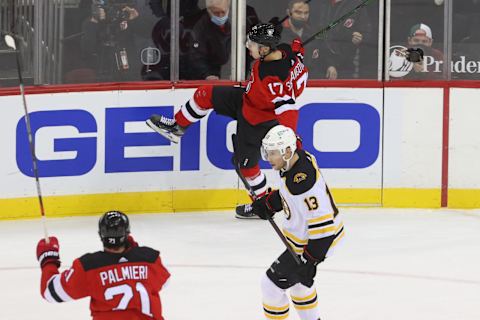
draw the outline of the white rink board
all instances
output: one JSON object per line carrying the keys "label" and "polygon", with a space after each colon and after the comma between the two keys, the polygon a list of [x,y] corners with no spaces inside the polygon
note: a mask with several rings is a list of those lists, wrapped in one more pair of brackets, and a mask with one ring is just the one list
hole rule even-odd
{"label": "white rink board", "polygon": [[[192,158],[188,154],[193,148],[185,144],[183,150],[187,154],[180,156],[182,145],[138,146],[125,147],[122,154],[117,156],[142,158],[158,156],[174,158],[172,169],[162,171],[135,169],[128,172],[106,172],[109,165],[116,165],[115,160],[108,163],[106,159],[111,153],[106,154],[107,133],[116,123],[116,113],[110,117],[106,114],[116,107],[115,112],[130,108],[159,107],[171,109],[173,105],[177,107],[193,94],[194,89],[178,89],[174,90],[150,90],[36,94],[26,96],[30,113],[42,112],[42,121],[48,121],[52,118],[48,112],[57,111],[60,121],[72,121],[76,125],[85,125],[80,118],[71,115],[73,110],[86,118],[85,122],[94,128],[82,133],[73,125],[44,126],[36,132],[36,150],[39,160],[71,160],[77,157],[96,153],[94,163],[89,170],[81,174],[70,174],[69,169],[61,176],[42,177],[42,187],[44,195],[63,195],[198,189],[237,189],[239,184],[234,170],[224,170],[212,164],[212,159],[216,159],[218,150],[231,149],[230,134],[235,128],[234,124],[229,125],[222,144],[215,135],[207,137],[207,119],[202,120],[200,126],[199,142],[190,142],[194,147],[198,161],[198,169],[182,169],[180,162]],[[0,193],[2,198],[30,197],[36,195],[32,179],[20,171],[17,163],[18,149],[16,145],[17,138],[17,124],[23,122],[23,108],[19,96],[0,97],[4,125],[0,127],[1,147],[5,152],[0,161]],[[305,105],[316,103],[334,103],[340,107],[353,104],[353,111],[356,104],[373,108],[378,115],[381,126],[382,108],[382,89],[308,88],[298,104]],[[366,168],[349,168],[341,167],[322,170],[333,188],[381,188],[381,135],[378,131],[378,155],[365,155],[376,160]],[[353,120],[338,120],[317,121],[314,126],[316,136],[318,131],[326,135],[328,140],[313,145],[328,149],[336,145],[344,146],[344,150],[325,150],[345,153],[345,157],[349,162],[348,155],[359,142],[359,130]],[[84,143],[90,143],[86,151],[54,151],[55,144],[67,138],[73,138]],[[125,122],[121,130],[127,134],[154,134],[143,122],[145,118]],[[67,146],[71,146],[72,141],[63,141]],[[80,165],[71,164],[72,171]],[[51,164],[51,171],[55,171],[57,167]],[[344,135],[338,137],[338,131]]]}
{"label": "white rink board", "polygon": [[451,90],[450,99],[450,130],[449,134],[450,138],[449,147],[449,188],[458,189],[480,189],[480,94],[480,90],[476,89],[465,89],[455,88]]}
{"label": "white rink board", "polygon": [[441,188],[442,144],[443,91],[439,88],[385,88],[384,126],[384,159],[383,174],[384,188]]}

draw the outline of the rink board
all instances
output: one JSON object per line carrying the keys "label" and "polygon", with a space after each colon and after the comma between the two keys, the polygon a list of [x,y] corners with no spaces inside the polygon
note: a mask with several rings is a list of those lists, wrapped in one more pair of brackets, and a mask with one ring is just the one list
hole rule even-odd
{"label": "rink board", "polygon": [[[230,163],[232,148],[229,135],[235,130],[235,122],[213,113],[189,129],[179,145],[172,144],[148,128],[143,122],[152,112],[171,116],[178,106],[191,96],[195,89],[160,89],[156,90],[125,90],[37,94],[27,96],[36,146],[42,190],[48,215],[93,214],[114,208],[132,212],[163,212],[226,209],[248,199]],[[300,110],[299,133],[303,139],[305,148],[315,154],[338,204],[411,207],[439,207],[441,189],[443,90],[438,88],[307,88],[298,103]],[[0,128],[2,156],[0,160],[0,218],[37,217],[38,207],[21,101],[18,95],[0,97],[4,125]],[[464,125],[452,124],[451,147],[455,155],[450,163],[451,205],[471,207],[470,195],[480,189],[472,172],[464,177],[463,165],[478,158],[478,145]],[[479,92],[472,88],[472,92],[454,91],[451,95],[452,123],[475,119],[470,115],[479,113],[473,105],[465,107],[463,102]],[[269,181],[275,186],[277,176],[272,170],[266,170]]]}

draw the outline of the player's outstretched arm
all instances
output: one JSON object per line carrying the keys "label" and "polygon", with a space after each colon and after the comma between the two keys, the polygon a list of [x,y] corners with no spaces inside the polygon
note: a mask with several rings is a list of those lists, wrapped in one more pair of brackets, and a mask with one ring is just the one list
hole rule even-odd
{"label": "player's outstretched arm", "polygon": [[87,295],[86,290],[86,282],[84,278],[84,271],[78,259],[74,261],[74,263],[71,269],[66,270],[60,274],[59,269],[60,265],[59,244],[57,237],[49,237],[48,243],[43,239],[40,240],[37,245],[37,258],[40,264],[42,271],[40,288],[42,297],[49,302],[57,303],[64,302],[83,297]]}

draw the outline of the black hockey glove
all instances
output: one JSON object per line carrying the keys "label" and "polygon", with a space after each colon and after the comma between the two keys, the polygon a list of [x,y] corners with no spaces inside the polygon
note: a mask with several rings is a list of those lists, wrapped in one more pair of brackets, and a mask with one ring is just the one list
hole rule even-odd
{"label": "black hockey glove", "polygon": [[263,196],[263,197],[259,198],[252,203],[253,211],[253,213],[259,217],[264,220],[267,220],[274,216],[275,212],[270,208],[267,202],[267,195]]}
{"label": "black hockey glove", "polygon": [[282,210],[282,205],[280,195],[278,190],[271,191],[271,188],[264,197],[259,198],[252,203],[253,213],[258,216],[262,219],[267,220],[273,217],[276,212]]}
{"label": "black hockey glove", "polygon": [[310,255],[306,249],[305,250],[301,257],[302,265],[298,269],[297,274],[301,283],[309,288],[313,285],[315,276],[317,271],[317,266],[321,261],[317,259]]}

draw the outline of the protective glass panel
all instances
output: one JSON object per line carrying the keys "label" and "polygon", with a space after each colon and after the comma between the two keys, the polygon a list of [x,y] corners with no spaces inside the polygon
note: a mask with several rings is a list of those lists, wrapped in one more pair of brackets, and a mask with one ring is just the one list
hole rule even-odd
{"label": "protective glass panel", "polygon": [[[180,79],[203,80],[216,80],[223,79],[228,80],[232,79],[231,43],[232,39],[232,5],[230,0],[186,0],[180,2],[180,14],[184,17],[180,22]],[[247,6],[246,19],[246,31],[259,21],[255,11],[252,7]],[[251,59],[247,57],[247,65],[249,65]]]}
{"label": "protective glass panel", "polygon": [[378,60],[378,1],[374,0],[343,21],[339,23],[321,37],[317,37],[309,40],[315,34],[349,12],[365,0],[316,1],[286,0],[275,1],[275,7],[269,1],[255,0],[247,1],[258,13],[262,21],[269,21],[282,25],[282,42],[289,43],[298,37],[304,42],[309,41],[305,45],[305,63],[309,70],[309,79],[377,79]]}
{"label": "protective glass panel", "polygon": [[[403,79],[424,80],[439,80],[448,78],[444,66],[444,29],[445,25],[444,18],[444,0],[391,0],[391,22],[390,45],[389,74],[391,80]],[[401,53],[405,52],[406,48],[419,48],[423,50],[424,54],[424,58],[422,62],[411,63],[407,61]]]}
{"label": "protective glass panel", "polygon": [[84,83],[97,82],[154,80],[169,79],[169,63],[161,47],[165,40],[169,44],[169,34],[160,36],[155,31],[161,21],[169,21],[168,1],[106,0],[84,0],[73,2],[65,8],[65,26],[63,44],[63,83]]}
{"label": "protective glass panel", "polygon": [[453,5],[452,48],[452,79],[457,79],[480,80],[480,0],[462,0],[460,1],[453,1]]}
{"label": "protective glass panel", "polygon": [[23,80],[25,85],[30,85],[34,83],[33,74],[33,56],[34,52],[33,41],[33,32],[32,28],[34,19],[34,9],[33,0],[27,1],[22,1],[0,0],[0,87],[9,87],[18,86],[18,75],[16,61],[16,52],[5,43],[4,38],[4,34],[17,34],[16,46],[19,51],[22,64],[22,72]]}

